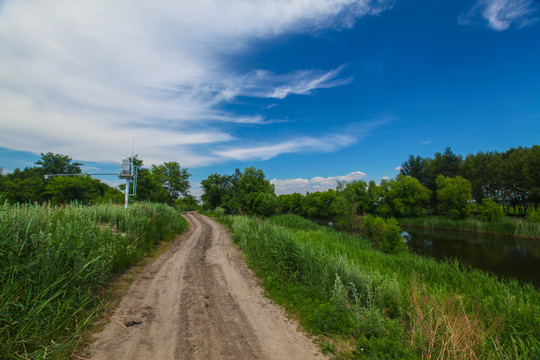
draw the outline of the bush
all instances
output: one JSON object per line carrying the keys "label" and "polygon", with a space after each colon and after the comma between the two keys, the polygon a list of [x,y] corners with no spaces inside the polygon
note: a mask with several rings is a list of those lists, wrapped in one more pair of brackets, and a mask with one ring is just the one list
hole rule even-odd
{"label": "bush", "polygon": [[385,221],[384,219],[370,215],[364,217],[362,224],[362,230],[364,231],[364,235],[370,239],[374,247],[375,247],[386,253],[398,253],[408,250],[401,236],[402,230],[395,219],[391,218]]}
{"label": "bush", "polygon": [[401,235],[402,231],[397,222],[395,218],[391,218],[386,221],[384,237],[380,247],[381,250],[386,253],[398,253],[406,251],[407,247],[403,240]]}
{"label": "bush", "polygon": [[502,207],[496,203],[491,199],[487,198],[482,200],[482,202],[479,206],[479,214],[481,219],[489,222],[502,220],[504,217],[504,213]]}
{"label": "bush", "polygon": [[532,211],[528,213],[527,218],[528,220],[533,221],[540,221],[540,209],[539,209]]}

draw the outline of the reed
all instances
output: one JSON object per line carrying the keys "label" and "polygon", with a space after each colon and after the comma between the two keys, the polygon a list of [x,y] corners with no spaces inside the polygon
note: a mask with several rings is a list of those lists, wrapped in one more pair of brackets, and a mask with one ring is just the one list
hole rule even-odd
{"label": "reed", "polygon": [[330,344],[324,348],[339,353],[340,358],[371,358],[398,359],[435,357],[443,359],[456,358],[456,354],[465,354],[470,358],[501,358],[532,359],[540,356],[540,293],[531,286],[520,286],[516,281],[501,281],[489,274],[462,266],[457,261],[439,262],[413,254],[385,254],[374,249],[368,240],[308,223],[303,218],[286,215],[272,218],[265,222],[254,218],[236,217],[225,217],[224,221],[231,229],[233,238],[245,252],[249,261],[273,298],[298,315],[303,325],[313,333],[327,336],[337,343],[349,343],[340,350]]}
{"label": "reed", "polygon": [[143,257],[150,254],[160,240],[170,239],[173,235],[187,230],[187,222],[174,209],[164,205],[145,203],[137,203],[126,210],[120,205],[83,206],[75,204],[63,206],[39,205],[4,205],[0,207],[0,358],[65,358],[71,353],[79,336],[100,311],[99,289],[107,285],[111,275],[119,272]]}

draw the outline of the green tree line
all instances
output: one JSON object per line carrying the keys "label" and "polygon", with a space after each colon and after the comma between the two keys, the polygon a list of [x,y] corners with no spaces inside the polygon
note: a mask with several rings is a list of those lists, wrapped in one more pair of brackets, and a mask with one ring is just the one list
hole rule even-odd
{"label": "green tree line", "polygon": [[468,218],[472,211],[477,209],[481,216],[487,220],[495,220],[504,215],[502,210],[523,215],[538,207],[540,184],[540,146],[528,148],[511,149],[504,153],[497,152],[470,154],[464,159],[447,148],[444,153],[435,153],[434,158],[423,158],[411,155],[401,166],[400,174],[393,179],[384,179],[378,184],[374,181],[357,180],[349,182],[338,182],[335,189],[304,194],[296,193],[276,196],[273,185],[266,179],[262,170],[249,167],[242,173],[238,168],[233,175],[212,174],[201,182],[203,193],[201,197],[205,209],[220,207],[230,214],[252,214],[266,216],[282,213],[295,214],[308,218],[333,222],[343,229],[355,229],[359,227],[364,215],[371,214],[383,217],[413,217],[431,214],[441,214],[457,219]]}
{"label": "green tree line", "polygon": [[525,147],[512,148],[504,152],[479,152],[475,154],[469,154],[464,158],[460,155],[454,154],[449,147],[442,153],[435,153],[433,158],[410,155],[401,166],[400,174],[418,179],[420,183],[432,191],[432,195],[429,210],[435,213],[439,208],[439,204],[435,193],[437,189],[437,177],[441,175],[452,178],[459,175],[470,182],[472,199],[477,203],[482,203],[483,199],[490,199],[502,206],[506,214],[514,213],[523,216],[533,209],[537,209],[540,202],[540,146],[535,145],[529,148]]}
{"label": "green tree line", "polygon": [[[82,163],[74,162],[68,155],[50,153],[42,154],[34,167],[18,168],[10,173],[5,173],[0,167],[0,194],[10,203],[41,203],[64,204],[76,201],[82,204],[111,203],[124,203],[124,196],[121,190],[125,189],[125,185],[121,185],[120,189],[112,187],[88,175],[84,175],[81,168]],[[138,170],[137,193],[133,200],[149,201],[180,206],[184,208],[197,206],[197,201],[189,192],[190,185],[189,181],[190,173],[176,162],[166,162],[160,165],[153,165],[149,168],[143,168],[143,161],[135,157],[134,164]],[[75,176],[58,176],[45,179],[45,174],[80,174]]]}

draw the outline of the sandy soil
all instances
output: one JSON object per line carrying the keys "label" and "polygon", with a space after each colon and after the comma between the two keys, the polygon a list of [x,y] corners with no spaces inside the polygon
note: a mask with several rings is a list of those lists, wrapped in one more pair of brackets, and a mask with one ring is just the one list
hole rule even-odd
{"label": "sandy soil", "polygon": [[310,339],[297,330],[297,324],[287,319],[282,310],[263,296],[252,274],[243,261],[240,252],[232,243],[225,229],[213,220],[196,213],[186,213],[191,228],[166,253],[151,264],[135,279],[110,322],[92,345],[90,351],[92,359],[277,359],[324,359]]}

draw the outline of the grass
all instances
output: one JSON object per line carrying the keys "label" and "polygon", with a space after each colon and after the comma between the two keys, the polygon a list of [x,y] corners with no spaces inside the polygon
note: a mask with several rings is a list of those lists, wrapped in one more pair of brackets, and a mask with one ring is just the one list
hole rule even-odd
{"label": "grass", "polygon": [[434,228],[458,231],[465,231],[490,234],[507,235],[516,237],[540,239],[540,222],[536,221],[532,221],[525,219],[510,217],[506,217],[499,221],[488,222],[475,218],[471,218],[463,220],[454,220],[449,218],[437,216],[430,216],[428,217],[411,218],[397,219],[401,225]]}
{"label": "grass", "polygon": [[92,206],[70,205],[57,207],[46,205],[2,205],[0,211],[0,357],[34,359],[69,357],[83,332],[101,311],[101,296],[112,275],[119,273],[138,260],[152,253],[161,240],[169,239],[187,229],[187,223],[176,210],[165,205],[138,203],[126,210],[120,205],[100,205]]}
{"label": "grass", "polygon": [[231,229],[233,238],[246,253],[248,261],[262,281],[269,295],[296,315],[306,329],[324,338],[323,347],[339,359],[409,359],[426,358],[453,359],[468,358],[532,359],[540,357],[540,293],[531,286],[521,286],[515,281],[502,282],[482,271],[465,268],[455,261],[443,263],[412,254],[389,255],[374,250],[368,240],[315,225],[307,220],[293,215],[283,215],[264,221],[242,217],[226,217],[222,219]]}

